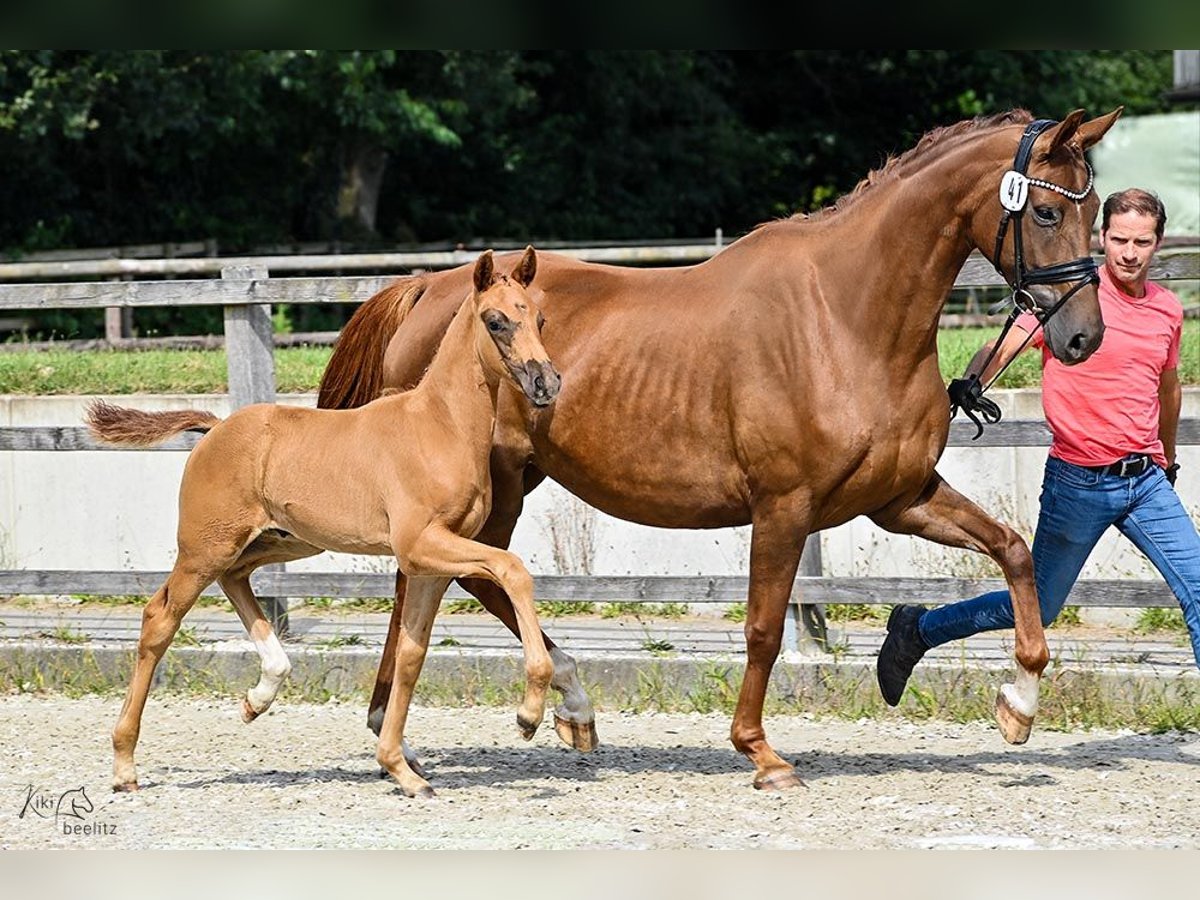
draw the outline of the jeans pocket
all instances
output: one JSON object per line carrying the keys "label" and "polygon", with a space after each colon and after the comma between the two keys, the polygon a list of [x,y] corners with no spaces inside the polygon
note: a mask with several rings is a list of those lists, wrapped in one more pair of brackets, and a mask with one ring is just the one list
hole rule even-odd
{"label": "jeans pocket", "polygon": [[1048,473],[1053,475],[1052,480],[1071,487],[1080,488],[1090,488],[1096,486],[1104,476],[1099,472],[1093,471],[1086,468],[1059,460],[1051,458],[1047,465]]}

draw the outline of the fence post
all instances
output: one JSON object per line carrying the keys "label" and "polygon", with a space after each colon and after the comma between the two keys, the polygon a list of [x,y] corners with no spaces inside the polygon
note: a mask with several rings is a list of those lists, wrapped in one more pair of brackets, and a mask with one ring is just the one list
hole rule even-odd
{"label": "fence post", "polygon": [[[271,309],[269,304],[249,304],[224,307],[224,327],[230,400],[233,410],[255,403],[273,403],[276,398]],[[259,603],[275,631],[281,638],[287,636],[289,627],[286,597],[259,597]],[[268,269],[260,266],[228,266],[221,269],[221,278],[227,280],[262,280],[268,277]],[[266,571],[283,571],[282,563],[262,567]]]}
{"label": "fence post", "polygon": [[[802,603],[802,597],[794,597],[789,604],[784,627],[784,649],[810,655],[830,651],[830,644],[823,604]],[[823,573],[820,532],[808,535],[803,549],[799,567],[798,575],[820,577]]]}

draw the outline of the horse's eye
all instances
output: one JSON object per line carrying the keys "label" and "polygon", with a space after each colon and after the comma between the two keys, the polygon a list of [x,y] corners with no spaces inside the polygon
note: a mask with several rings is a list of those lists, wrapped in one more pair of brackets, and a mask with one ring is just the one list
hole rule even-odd
{"label": "horse's eye", "polygon": [[498,319],[493,319],[488,321],[487,326],[489,331],[494,334],[500,333],[504,328],[503,322]]}
{"label": "horse's eye", "polygon": [[1034,214],[1038,224],[1045,225],[1055,225],[1059,220],[1059,213],[1054,207],[1044,206],[1034,208]]}

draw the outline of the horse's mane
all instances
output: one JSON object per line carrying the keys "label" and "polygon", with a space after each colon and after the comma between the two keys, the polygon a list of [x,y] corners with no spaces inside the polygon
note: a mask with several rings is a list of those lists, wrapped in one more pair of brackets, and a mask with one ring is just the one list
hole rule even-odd
{"label": "horse's mane", "polygon": [[782,221],[814,221],[842,212],[877,185],[896,180],[900,170],[912,162],[922,158],[933,150],[962,135],[1017,124],[1027,124],[1034,119],[1028,110],[1018,108],[988,116],[980,116],[930,130],[921,137],[914,147],[896,156],[889,156],[882,166],[869,172],[852,190],[836,199],[832,204],[813,213],[796,213]]}

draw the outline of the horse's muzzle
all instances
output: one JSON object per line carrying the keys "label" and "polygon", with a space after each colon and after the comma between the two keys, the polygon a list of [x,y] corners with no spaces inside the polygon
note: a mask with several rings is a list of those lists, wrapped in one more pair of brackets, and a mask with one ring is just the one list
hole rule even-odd
{"label": "horse's muzzle", "polygon": [[518,379],[525,394],[535,406],[542,407],[550,405],[558,395],[561,385],[561,377],[549,361],[527,361],[518,374]]}

